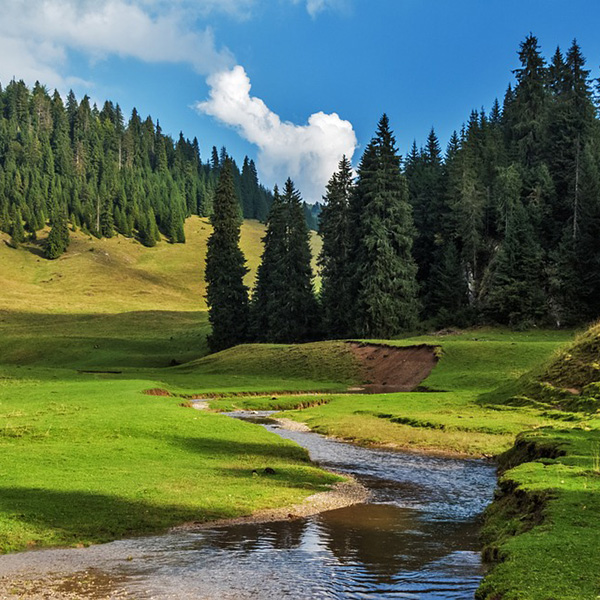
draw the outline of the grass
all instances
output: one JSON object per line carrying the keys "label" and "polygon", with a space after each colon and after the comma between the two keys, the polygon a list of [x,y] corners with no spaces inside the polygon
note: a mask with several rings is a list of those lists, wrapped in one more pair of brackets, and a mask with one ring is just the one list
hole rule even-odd
{"label": "grass", "polygon": [[[339,395],[317,396],[313,406],[309,406],[310,397],[234,399],[212,401],[215,408],[247,406],[257,409],[275,406],[288,410],[282,415],[306,422],[315,431],[362,443],[480,455],[497,455],[503,473],[496,499],[486,513],[484,533],[485,557],[493,566],[477,592],[477,600],[597,600],[600,596],[600,422],[598,373],[600,326],[596,326],[565,347],[571,336],[571,332],[514,332],[484,329],[441,337],[420,337],[391,341],[386,344],[433,343],[442,346],[442,359],[423,385],[432,392],[377,395]],[[578,395],[564,388],[580,390]]]}
{"label": "grass", "polygon": [[[158,531],[184,521],[201,521],[247,514],[259,508],[296,502],[311,493],[324,489],[336,478],[312,466],[304,450],[267,432],[263,428],[181,407],[178,399],[146,396],[139,391],[148,385],[147,381],[100,381],[91,377],[62,376],[54,380],[22,379],[3,379],[0,385],[0,551],[7,552],[36,546],[85,544],[106,541],[128,535]],[[274,468],[277,475],[254,477],[251,470],[262,470],[267,466]]]}
{"label": "grass", "polygon": [[[598,328],[580,336],[572,348],[557,350],[572,338],[571,332],[540,331],[522,332],[485,328],[446,336],[419,336],[385,342],[400,345],[428,343],[441,346],[442,359],[423,385],[429,392],[379,395],[341,394],[342,389],[360,379],[357,364],[342,342],[294,346],[267,345],[242,347],[205,358],[207,325],[202,277],[203,257],[210,228],[206,220],[192,218],[186,223],[187,244],[144,249],[128,239],[97,240],[75,233],[70,251],[56,262],[43,260],[36,245],[16,250],[0,245],[0,552],[55,545],[84,545],[163,529],[183,521],[202,521],[251,513],[257,509],[293,503],[331,484],[337,478],[312,466],[305,451],[257,426],[184,407],[183,398],[145,395],[147,388],[166,388],[179,395],[227,395],[210,401],[214,408],[276,408],[322,432],[361,443],[473,455],[501,455],[502,475],[500,491],[486,517],[486,557],[495,563],[478,592],[479,600],[594,599],[600,595],[597,560],[600,555],[600,416],[598,412]],[[261,224],[246,221],[242,230],[242,241],[253,279],[260,254]],[[277,471],[273,477],[251,475],[268,465]]]}
{"label": "grass", "polygon": [[[511,460],[520,447],[527,446],[530,454],[517,457],[518,465],[505,472],[500,482],[501,494],[488,510],[483,534],[487,545],[485,553],[495,564],[477,593],[477,600],[489,600],[500,598],[507,600],[546,600],[553,598],[564,600],[596,600],[600,593],[600,577],[598,567],[600,552],[600,475],[595,467],[594,449],[600,440],[600,429],[587,431],[580,429],[561,430],[550,429],[522,434],[514,452],[508,453],[504,460],[511,466]],[[556,454],[553,449],[564,455],[553,458],[544,457]]]}
{"label": "grass", "polygon": [[[49,261],[42,258],[42,248],[47,232],[42,232],[35,244],[26,244],[16,250],[8,246],[9,236],[0,232],[0,291],[0,310],[17,310],[27,313],[90,314],[135,311],[196,311],[206,309],[204,274],[206,243],[212,229],[207,218],[191,217],[185,223],[186,244],[170,244],[164,241],[151,248],[145,248],[134,240],[120,236],[109,239],[98,239],[79,232],[72,233],[70,249],[57,260]],[[263,225],[257,221],[245,220],[241,230],[241,246],[250,269],[245,282],[251,287],[254,280],[262,251]],[[315,258],[320,248],[320,241],[315,232],[311,232],[312,251]]]}
{"label": "grass", "polygon": [[[330,351],[330,367],[319,365],[310,355],[297,358],[295,367],[282,368],[286,360],[279,360],[278,373],[266,369],[255,375],[257,362],[242,370],[243,356],[226,374],[212,368],[211,361],[192,362],[185,370],[176,366],[205,356],[208,324],[204,300],[203,257],[210,228],[206,220],[191,217],[186,224],[187,245],[160,244],[150,250],[122,237],[101,241],[76,232],[68,253],[55,262],[41,258],[39,245],[28,245],[15,251],[3,243],[7,237],[0,234],[0,530],[0,553],[42,546],[86,544],[160,530],[184,521],[201,521],[248,514],[258,509],[293,503],[327,487],[337,478],[310,465],[306,452],[257,426],[182,407],[182,399],[144,395],[144,389],[169,386],[182,392],[270,390],[274,387],[289,390],[342,386],[336,377],[353,378],[353,362]],[[251,270],[247,282],[252,282],[259,260],[264,227],[256,222],[244,222],[241,241]],[[254,477],[251,471],[273,467],[277,475]]]}
{"label": "grass", "polygon": [[[516,332],[494,329],[482,329],[448,336],[421,336],[384,342],[390,345],[434,344],[441,346],[442,356],[439,363],[422,385],[433,392],[405,393],[377,395],[345,394],[327,395],[327,402],[304,410],[286,413],[287,417],[305,422],[315,431],[359,443],[392,446],[412,449],[456,453],[479,456],[498,454],[510,448],[518,434],[525,429],[541,427],[557,422],[547,410],[486,404],[478,401],[479,396],[509,379],[515,380],[542,360],[547,359],[561,345],[572,337],[572,333],[560,331]],[[266,397],[251,400],[253,409],[279,408],[287,399]],[[248,400],[214,400],[212,405],[216,410],[250,406]],[[289,399],[293,402],[310,405],[311,397]],[[572,426],[585,422],[585,417],[578,415]]]}

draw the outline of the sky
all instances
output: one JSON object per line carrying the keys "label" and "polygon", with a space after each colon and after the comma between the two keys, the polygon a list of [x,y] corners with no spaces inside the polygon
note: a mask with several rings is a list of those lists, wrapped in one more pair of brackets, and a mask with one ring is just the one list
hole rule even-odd
{"label": "sky", "polygon": [[291,177],[307,201],[317,202],[343,153],[356,165],[383,112],[388,114],[401,153],[406,154],[415,139],[420,146],[433,126],[444,147],[454,129],[459,129],[473,108],[489,108],[496,97],[501,98],[518,65],[517,49],[528,33],[538,36],[543,53],[549,58],[558,44],[565,51],[576,37],[594,77],[600,76],[600,3],[596,0],[451,0],[178,0],[0,0],[0,81],[4,86],[14,77],[32,85],[36,80],[65,94],[72,88],[79,98],[85,93],[100,105],[107,99],[120,104],[127,116],[135,106],[143,116],[151,115],[167,134],[198,138],[203,159],[208,160],[212,146],[224,146],[240,165],[245,155],[255,159],[261,181],[270,187]]}

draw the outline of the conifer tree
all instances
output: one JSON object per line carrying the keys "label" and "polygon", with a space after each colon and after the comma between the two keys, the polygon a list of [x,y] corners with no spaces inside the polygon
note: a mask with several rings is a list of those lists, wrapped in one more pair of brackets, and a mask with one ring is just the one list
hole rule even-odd
{"label": "conifer tree", "polygon": [[507,233],[493,265],[490,286],[486,299],[485,307],[488,315],[497,322],[515,327],[532,327],[545,315],[545,299],[543,291],[542,266],[542,250],[536,238],[526,209],[520,201],[514,206],[509,218]]}
{"label": "conifer tree", "polygon": [[312,280],[311,257],[308,232],[303,212],[300,195],[289,178],[284,186],[284,193],[280,195],[278,189],[274,189],[274,198],[267,222],[267,230],[263,239],[264,249],[253,297],[253,330],[256,340],[278,343],[287,343],[307,341],[316,337],[318,329],[318,313]]}
{"label": "conifer tree", "polygon": [[273,191],[273,201],[268,215],[265,234],[262,240],[263,244],[263,251],[260,264],[258,268],[255,287],[252,295],[251,314],[252,338],[261,342],[272,341],[276,335],[283,336],[281,332],[275,330],[276,322],[276,311],[280,310],[286,287],[285,257],[287,249],[286,239],[287,231],[286,207],[276,185]]}
{"label": "conifer tree", "polygon": [[53,216],[51,220],[51,229],[47,239],[44,253],[46,258],[53,260],[58,258],[67,250],[70,241],[67,220],[67,216],[64,210],[58,209]]}
{"label": "conifer tree", "polygon": [[387,117],[384,113],[378,125],[377,133],[368,146],[360,164],[353,208],[362,207],[360,222],[355,229],[356,242],[353,263],[356,296],[355,301],[354,328],[358,336],[384,338],[393,336],[416,325],[418,313],[416,267],[411,254],[414,232],[406,182],[400,170],[400,161]]}
{"label": "conifer tree", "polygon": [[280,320],[279,324],[275,323],[275,330],[285,332],[281,341],[290,342],[304,342],[315,338],[320,328],[316,299],[314,292],[309,235],[300,193],[296,190],[292,181],[288,178],[284,187],[283,201],[287,209],[287,245],[285,259],[286,284],[285,295],[281,300],[284,310],[279,314]]}
{"label": "conifer tree", "polygon": [[350,225],[349,202],[353,187],[352,167],[345,155],[340,162],[337,171],[329,181],[324,199],[325,203],[320,214],[319,231],[323,245],[318,261],[321,271],[321,289],[320,296],[323,319],[323,327],[326,337],[338,338],[350,335],[352,328],[351,318],[352,310],[351,282],[352,274],[350,267]]}
{"label": "conifer tree", "polygon": [[209,309],[209,319],[212,329],[208,341],[211,351],[216,352],[247,341],[249,325],[249,311],[248,290],[243,280],[248,270],[245,264],[245,258],[239,246],[240,233],[239,207],[233,183],[230,160],[226,160],[221,167],[214,202],[214,210],[211,220],[213,231],[208,240],[206,262],[207,302]]}
{"label": "conifer tree", "polygon": [[14,214],[10,231],[11,239],[11,243],[16,249],[25,239],[25,233],[23,225],[22,213],[18,208]]}

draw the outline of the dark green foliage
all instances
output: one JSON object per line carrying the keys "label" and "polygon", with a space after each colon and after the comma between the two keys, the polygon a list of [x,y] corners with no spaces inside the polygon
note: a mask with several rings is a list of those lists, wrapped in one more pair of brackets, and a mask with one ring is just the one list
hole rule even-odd
{"label": "dark green foliage", "polygon": [[[499,322],[514,325],[553,323],[558,325],[577,324],[600,317],[600,134],[590,79],[580,47],[575,40],[565,55],[558,48],[548,63],[541,54],[536,36],[529,35],[520,46],[516,85],[509,85],[502,106],[496,100],[488,117],[483,111],[473,111],[461,132],[452,136],[444,159],[438,167],[438,149],[432,134],[423,150],[414,145],[404,165],[417,232],[413,252],[417,263],[424,322],[443,326],[469,322]],[[364,207],[357,205],[352,221],[362,218]]]}
{"label": "dark green foliage", "polygon": [[433,325],[439,327],[458,326],[462,327],[469,324],[471,316],[468,309],[468,293],[467,282],[458,251],[454,242],[451,240],[443,245],[438,247],[431,270],[429,282],[429,292],[425,299],[426,305],[431,308],[426,315]]}
{"label": "dark green foliage", "polygon": [[214,210],[211,220],[214,229],[208,241],[206,262],[207,302],[209,309],[209,318],[212,328],[208,341],[211,351],[216,352],[244,342],[248,340],[249,312],[248,289],[244,284],[243,279],[248,270],[245,264],[245,258],[239,246],[240,232],[239,204],[236,196],[232,174],[231,160],[225,160],[221,168],[214,201]]}
{"label": "dark green foliage", "polygon": [[12,245],[16,248],[25,240],[25,234],[22,217],[21,211],[17,209],[14,214],[14,215],[10,229],[11,241]]}
{"label": "dark green foliage", "polygon": [[358,336],[381,338],[391,337],[416,325],[418,311],[416,273],[417,268],[411,254],[414,231],[406,181],[400,170],[400,159],[396,150],[394,137],[389,127],[388,117],[384,115],[379,123],[377,133],[366,149],[359,167],[357,184],[353,194],[352,207],[353,216],[359,214],[359,219],[353,218],[354,242],[352,261],[354,284],[354,331]]}
{"label": "dark green foliage", "polygon": [[[160,239],[159,230],[172,244],[185,242],[184,221],[190,215],[208,216],[212,213],[213,197],[219,170],[228,153],[223,149],[211,163],[201,162],[198,140],[189,141],[180,134],[176,142],[149,118],[142,121],[135,108],[126,124],[120,107],[106,101],[100,110],[85,97],[79,102],[71,91],[64,105],[57,91],[51,97],[39,83],[30,91],[23,82],[11,81],[5,89],[0,88],[0,228],[10,234],[14,221],[14,211],[20,210],[31,240],[46,224],[46,217],[65,206],[72,225],[98,237],[110,237],[117,233],[128,236],[136,235],[143,244],[152,246]],[[259,184],[253,162],[246,160],[252,171],[251,184],[242,192],[241,175],[233,162],[233,176],[240,202],[245,206],[244,216],[264,220],[271,201],[270,193]]]}
{"label": "dark green foliage", "polygon": [[338,170],[329,181],[320,216],[319,231],[323,244],[318,260],[321,271],[321,289],[320,296],[322,308],[324,330],[329,338],[342,338],[352,334],[352,323],[351,318],[353,306],[352,290],[351,286],[352,274],[350,261],[351,239],[350,235],[351,229],[349,207],[349,202],[353,187],[351,163],[344,156]]}
{"label": "dark green foliage", "polygon": [[485,307],[491,319],[514,327],[530,327],[545,316],[545,296],[543,288],[542,267],[542,249],[536,240],[526,208],[518,201],[512,209],[508,222],[506,235],[491,267],[492,271],[490,287],[486,295]]}
{"label": "dark green foliage", "polygon": [[275,188],[273,201],[267,222],[267,229],[264,239],[264,251],[258,271],[252,304],[254,337],[259,341],[282,343],[307,341],[316,337],[319,329],[317,304],[315,298],[312,280],[311,257],[308,232],[300,196],[290,179],[287,179],[282,196]]}
{"label": "dark green foliage", "polygon": [[51,219],[51,229],[46,242],[44,254],[46,258],[53,260],[61,256],[68,248],[70,240],[66,213],[62,210],[58,209]]}

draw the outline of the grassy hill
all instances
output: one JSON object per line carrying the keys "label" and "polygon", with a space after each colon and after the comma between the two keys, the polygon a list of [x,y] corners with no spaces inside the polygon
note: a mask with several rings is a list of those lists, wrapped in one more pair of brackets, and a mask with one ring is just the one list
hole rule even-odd
{"label": "grassy hill", "polygon": [[[9,236],[0,232],[0,310],[17,310],[22,312],[83,313],[103,313],[148,310],[189,311],[205,309],[204,263],[206,252],[206,242],[212,230],[207,218],[191,217],[186,221],[185,230],[187,240],[185,244],[170,244],[164,241],[151,248],[146,248],[134,240],[120,236],[109,239],[99,239],[77,232],[71,234],[71,243],[68,252],[53,262],[42,258],[42,249],[47,232],[43,232],[36,243],[28,243],[16,250],[8,245]],[[260,260],[264,225],[257,221],[245,220],[241,230],[241,246],[250,269],[245,282],[252,287]],[[312,255],[317,256],[320,249],[320,239],[315,232],[311,232]]]}

